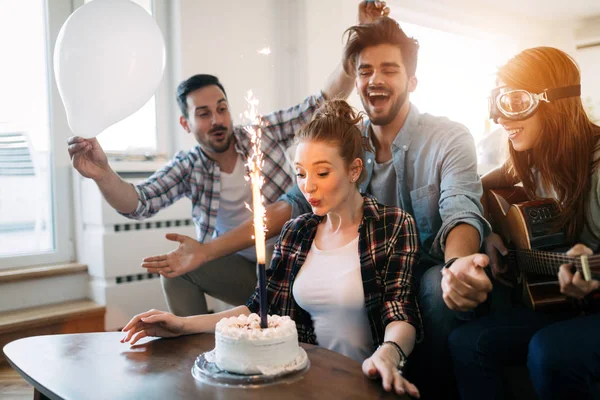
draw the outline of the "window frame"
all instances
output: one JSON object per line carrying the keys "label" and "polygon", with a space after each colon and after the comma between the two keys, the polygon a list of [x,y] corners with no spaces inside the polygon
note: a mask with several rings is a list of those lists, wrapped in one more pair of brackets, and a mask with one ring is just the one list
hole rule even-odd
{"label": "window frame", "polygon": [[[67,149],[67,141],[72,134],[68,125],[66,114],[55,80],[53,64],[53,57],[57,36],[63,24],[76,9],[84,4],[84,0],[44,0],[46,20],[47,69],[48,91],[50,141],[49,145],[52,197],[50,206],[54,230],[54,249],[30,254],[0,256],[0,270],[32,266],[68,263],[76,260],[76,241],[75,216],[83,210],[75,210],[73,183],[79,176],[72,166]],[[155,94],[157,138],[157,154],[171,154],[173,147],[173,139],[169,132],[171,126],[169,122],[173,117],[174,101],[168,96],[172,91],[172,74],[169,62],[167,61],[161,84]],[[152,0],[154,15],[163,33],[168,56],[172,56],[169,37],[172,7]]]}
{"label": "window frame", "polygon": [[8,256],[0,256],[0,270],[43,264],[51,264],[71,261],[74,257],[74,249],[72,223],[72,193],[69,174],[71,166],[66,146],[67,140],[70,134],[65,111],[55,82],[52,58],[56,40],[61,27],[73,10],[71,0],[52,0],[52,7],[49,7],[49,0],[44,2],[46,21],[47,74],[48,84],[47,89],[50,137],[49,149],[51,177],[51,186],[52,197],[50,206],[54,230],[54,250],[32,254]]}

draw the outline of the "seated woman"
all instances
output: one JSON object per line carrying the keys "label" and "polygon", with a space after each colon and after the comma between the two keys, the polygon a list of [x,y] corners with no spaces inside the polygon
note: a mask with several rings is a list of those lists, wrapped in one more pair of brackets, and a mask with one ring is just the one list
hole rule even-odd
{"label": "seated woman", "polygon": [[[381,376],[384,389],[419,397],[419,391],[400,374],[399,367],[410,353],[421,330],[421,325],[412,278],[412,269],[418,258],[418,241],[415,223],[412,217],[400,209],[379,204],[373,198],[359,194],[358,185],[363,176],[363,142],[360,131],[356,125],[361,119],[345,101],[335,100],[326,103],[317,111],[311,122],[300,130],[296,138],[298,144],[295,159],[298,186],[311,205],[313,211],[288,222],[284,227],[276,244],[270,267],[267,271],[268,314],[289,315],[296,323],[300,341],[319,345],[341,353],[362,363],[363,372],[370,377]],[[216,323],[222,318],[259,311],[258,289],[246,304],[220,313],[183,318],[159,311],[151,311],[135,316],[123,329],[128,333],[122,341],[134,343],[146,336],[174,336],[203,332],[214,332]]]}
{"label": "seated woman", "polygon": [[[520,182],[531,198],[555,198],[560,204],[560,222],[571,245],[578,243],[567,254],[573,256],[592,253],[591,248],[597,250],[600,243],[600,128],[591,122],[583,108],[580,96],[580,74],[575,61],[562,51],[547,46],[523,50],[498,71],[499,88],[493,91],[490,103],[490,116],[506,130],[509,140],[509,156],[505,164],[481,178],[485,189],[511,186]],[[541,399],[597,399],[600,395],[593,380],[600,378],[600,313],[569,318],[536,312],[515,304],[509,311],[495,313],[455,329],[449,340],[462,399],[504,399],[500,372],[503,366],[526,363],[536,391]],[[558,274],[561,291],[568,296],[582,298],[600,287],[600,281],[584,281],[579,271],[573,274],[570,265],[562,265]],[[506,254],[506,249],[498,235],[492,234],[486,243],[494,274],[505,272],[499,267],[497,249]]]}

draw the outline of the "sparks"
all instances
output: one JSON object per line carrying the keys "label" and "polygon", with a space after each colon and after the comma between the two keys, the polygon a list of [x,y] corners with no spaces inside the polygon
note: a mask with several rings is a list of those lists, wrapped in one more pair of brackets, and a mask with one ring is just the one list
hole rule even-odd
{"label": "sparks", "polygon": [[265,263],[265,240],[266,222],[265,210],[261,193],[261,189],[264,182],[264,178],[261,173],[263,165],[263,154],[260,147],[262,131],[261,130],[261,117],[257,112],[259,101],[249,89],[246,99],[249,105],[249,109],[243,114],[251,123],[245,128],[250,135],[252,146],[252,151],[249,157],[246,165],[249,172],[252,191],[252,206],[254,226],[254,237],[257,257],[257,261],[260,265]]}

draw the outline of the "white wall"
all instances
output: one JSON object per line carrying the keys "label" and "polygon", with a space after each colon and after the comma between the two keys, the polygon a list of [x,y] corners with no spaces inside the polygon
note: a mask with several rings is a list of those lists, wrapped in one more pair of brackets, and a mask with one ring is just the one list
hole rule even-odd
{"label": "white wall", "polygon": [[[333,69],[340,64],[343,50],[343,34],[346,29],[356,23],[357,17],[357,1],[337,0],[320,1],[316,0],[300,0],[306,10],[305,32],[299,38],[302,42],[302,46],[307,49],[304,67],[307,72],[309,90],[313,91],[317,90],[327,78]],[[350,102],[355,106],[359,106],[360,102],[354,92]]]}
{"label": "white wall", "polygon": [[[309,94],[306,83],[306,71],[296,68],[303,63],[303,49],[299,49],[296,37],[303,26],[303,14],[302,3],[276,0],[233,0],[225,2],[213,1],[179,0],[175,8],[174,28],[179,41],[180,57],[175,66],[175,83],[199,73],[208,73],[218,76],[226,89],[235,122],[241,122],[240,114],[247,109],[245,97],[248,90],[252,89],[260,102],[259,111],[264,114],[300,101]],[[177,124],[173,128],[183,138],[176,142],[177,148],[188,148],[195,143],[191,135],[185,135]],[[270,47],[272,52],[268,57],[257,52],[264,47]]]}
{"label": "white wall", "polygon": [[575,35],[576,42],[580,45],[593,44],[593,46],[587,47],[583,47],[576,51],[574,55],[580,65],[582,82],[582,97],[585,105],[596,123],[600,123],[600,77],[598,74],[600,67],[600,16],[580,21],[576,24]]}

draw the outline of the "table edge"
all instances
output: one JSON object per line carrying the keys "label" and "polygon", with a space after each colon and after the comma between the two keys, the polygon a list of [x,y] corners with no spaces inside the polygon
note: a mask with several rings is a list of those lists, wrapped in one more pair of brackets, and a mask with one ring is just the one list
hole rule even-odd
{"label": "table edge", "polygon": [[28,383],[32,385],[34,389],[40,392],[47,397],[52,400],[64,400],[63,398],[50,391],[50,390],[32,378],[27,374],[15,365],[13,362],[3,349],[3,351],[5,358],[11,367],[21,375]]}

